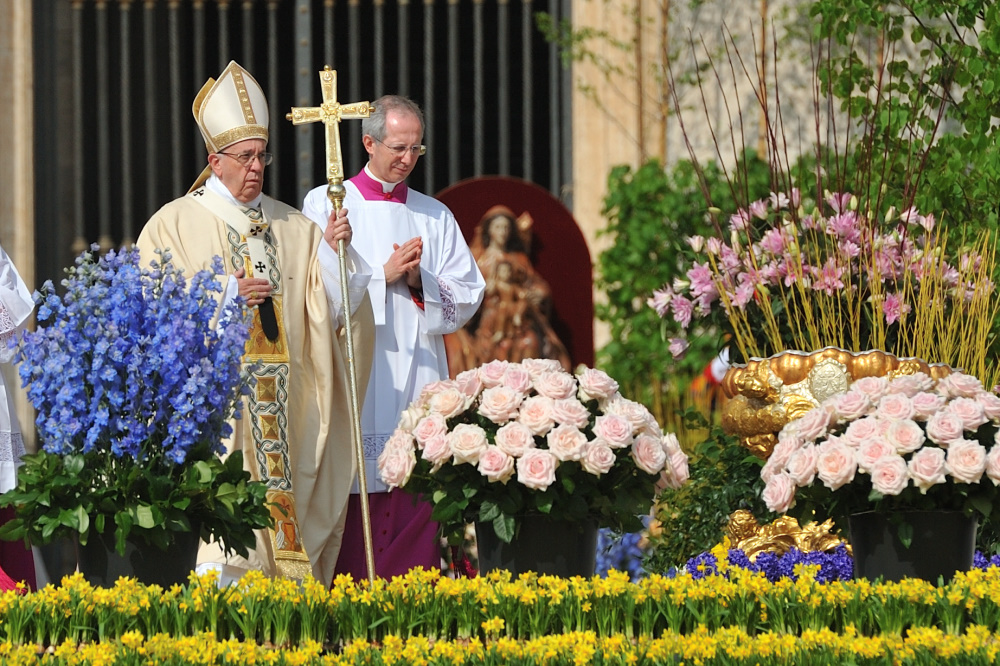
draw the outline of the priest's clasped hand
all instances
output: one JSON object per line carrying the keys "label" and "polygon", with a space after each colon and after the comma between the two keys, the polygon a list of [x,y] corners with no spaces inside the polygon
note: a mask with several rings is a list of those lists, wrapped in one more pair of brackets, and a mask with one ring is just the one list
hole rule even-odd
{"label": "priest's clasped hand", "polygon": [[348,210],[343,208],[337,213],[331,212],[328,221],[327,226],[324,232],[324,238],[334,251],[338,251],[339,240],[343,239],[346,245],[350,244],[353,235],[353,231],[347,216]]}
{"label": "priest's clasped hand", "polygon": [[265,299],[271,295],[271,285],[269,280],[265,278],[245,278],[245,269],[240,269],[234,273],[234,277],[237,279],[239,295],[244,298],[248,306],[255,307],[261,304]]}
{"label": "priest's clasped hand", "polygon": [[422,238],[418,236],[405,241],[402,245],[393,243],[394,251],[383,267],[386,283],[391,284],[405,276],[408,286],[417,289],[421,289],[420,264],[422,253]]}

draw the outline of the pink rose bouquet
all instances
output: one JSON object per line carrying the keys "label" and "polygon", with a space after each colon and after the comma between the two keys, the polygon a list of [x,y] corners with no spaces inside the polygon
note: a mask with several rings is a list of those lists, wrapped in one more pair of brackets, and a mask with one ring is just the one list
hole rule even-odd
{"label": "pink rose bouquet", "polygon": [[937,380],[921,373],[893,378],[867,377],[855,381],[845,393],[833,396],[782,429],[777,446],[760,473],[765,485],[762,498],[771,510],[810,520],[831,517],[843,527],[849,514],[870,510],[888,512],[907,510],[960,510],[989,519],[1000,482],[1000,397],[984,389],[980,380],[958,371]]}
{"label": "pink rose bouquet", "polygon": [[680,486],[688,479],[687,458],[673,435],[664,433],[645,406],[622,397],[614,380],[601,370],[585,369],[575,375],[565,372],[557,361],[529,359],[517,364],[498,360],[462,373],[456,379],[430,383],[402,416],[379,461],[380,476],[388,485],[427,497],[434,505],[433,516],[451,542],[459,543],[467,522],[490,522],[500,540],[511,541],[520,516],[543,513],[577,522],[593,520],[598,526],[633,532],[641,529],[640,516],[648,514],[659,488]]}

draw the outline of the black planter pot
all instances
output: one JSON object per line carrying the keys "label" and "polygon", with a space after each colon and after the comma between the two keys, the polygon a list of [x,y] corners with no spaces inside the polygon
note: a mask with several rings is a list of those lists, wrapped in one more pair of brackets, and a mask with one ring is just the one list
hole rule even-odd
{"label": "black planter pot", "polygon": [[[957,571],[969,570],[973,565],[977,519],[954,511],[908,511],[897,514],[894,520],[888,515],[875,512],[852,514],[849,518],[850,539],[853,552],[855,578],[882,579],[888,581],[898,581],[905,577],[920,578],[936,584],[941,577],[945,583],[949,582]],[[912,542],[908,548],[899,540],[899,520],[912,527]]]}
{"label": "black planter pot", "polygon": [[555,520],[545,516],[527,516],[518,519],[518,528],[511,543],[505,543],[497,537],[491,523],[476,523],[477,544],[480,570],[484,573],[496,570],[509,570],[513,576],[529,571],[562,577],[581,576],[589,577],[594,574],[596,563],[597,531],[596,522],[578,523]]}
{"label": "black planter pot", "polygon": [[119,555],[114,546],[114,534],[112,530],[102,535],[92,534],[86,545],[78,545],[78,563],[80,571],[88,582],[97,587],[112,587],[120,577],[131,577],[146,585],[155,584],[167,588],[175,584],[186,585],[190,572],[196,567],[199,542],[198,531],[175,533],[173,542],[167,550],[161,550],[145,543],[127,540],[124,556]]}

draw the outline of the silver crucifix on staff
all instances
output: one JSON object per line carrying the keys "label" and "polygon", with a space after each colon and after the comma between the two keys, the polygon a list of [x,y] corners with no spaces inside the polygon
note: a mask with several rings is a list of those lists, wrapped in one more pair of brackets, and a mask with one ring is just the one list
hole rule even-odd
{"label": "silver crucifix on staff", "polygon": [[[336,71],[327,66],[319,72],[323,104],[318,107],[294,107],[286,117],[295,125],[317,122],[322,122],[325,127],[325,134],[328,188],[326,193],[332,204],[334,216],[341,210],[346,191],[343,182],[343,168],[339,126],[342,119],[360,119],[369,117],[374,108],[367,101],[341,105],[337,100],[336,89]],[[358,462],[358,479],[367,569],[370,581],[374,582],[375,576],[374,556],[363,447],[361,433],[361,417],[353,339],[352,320],[349,296],[346,242],[342,238],[338,242],[339,266],[342,298],[345,308],[346,341],[351,405],[352,437],[355,455]]]}

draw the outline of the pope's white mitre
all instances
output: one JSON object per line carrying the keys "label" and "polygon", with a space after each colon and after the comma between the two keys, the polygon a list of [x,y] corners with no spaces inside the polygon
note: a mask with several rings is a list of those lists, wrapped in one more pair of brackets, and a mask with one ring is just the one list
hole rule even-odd
{"label": "pope's white mitre", "polygon": [[237,142],[249,139],[259,139],[268,140],[268,123],[269,119],[267,102],[261,87],[252,76],[235,61],[231,61],[216,80],[210,78],[195,98],[193,105],[193,114],[203,135],[209,152],[217,152]]}

